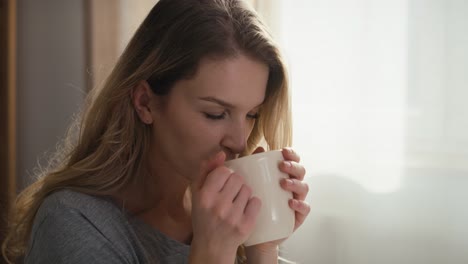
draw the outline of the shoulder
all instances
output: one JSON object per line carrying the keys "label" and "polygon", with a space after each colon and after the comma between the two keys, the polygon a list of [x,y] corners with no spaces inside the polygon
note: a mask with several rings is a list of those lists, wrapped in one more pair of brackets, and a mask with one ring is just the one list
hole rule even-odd
{"label": "shoulder", "polygon": [[70,190],[61,190],[53,193],[46,197],[42,203],[36,215],[36,222],[49,216],[58,213],[62,214],[68,212],[79,212],[84,217],[92,221],[112,220],[121,222],[121,221],[125,220],[125,214],[109,199],[90,195]]}
{"label": "shoulder", "polygon": [[53,193],[46,197],[43,202],[38,212],[38,216],[42,214],[46,214],[54,212],[58,209],[66,208],[81,211],[84,213],[91,213],[91,214],[97,210],[103,210],[108,213],[115,213],[119,211],[117,207],[113,205],[111,201],[99,197],[86,194],[70,190],[61,190]]}
{"label": "shoulder", "polygon": [[40,228],[42,229],[50,227],[44,223],[57,222],[58,227],[64,227],[76,229],[78,231],[87,225],[91,225],[95,230],[110,238],[116,234],[115,230],[126,230],[129,226],[128,221],[124,213],[109,199],[103,198],[69,190],[62,190],[51,194],[44,200],[36,215],[33,228]]}
{"label": "shoulder", "polygon": [[111,201],[105,199],[68,190],[62,190],[49,195],[43,202],[36,215],[32,229],[29,250],[25,260],[32,260],[36,263],[66,263],[81,263],[97,262],[102,263],[118,263],[139,262],[129,260],[138,258],[134,246],[135,242],[124,213],[119,210]]}

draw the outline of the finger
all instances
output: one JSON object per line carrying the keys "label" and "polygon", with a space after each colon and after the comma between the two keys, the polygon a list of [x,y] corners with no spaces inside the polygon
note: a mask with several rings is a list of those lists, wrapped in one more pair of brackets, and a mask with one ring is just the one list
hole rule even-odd
{"label": "finger", "polygon": [[230,203],[232,203],[235,199],[241,189],[242,186],[244,182],[243,177],[235,173],[231,173],[221,190],[221,194],[223,198],[224,198]]}
{"label": "finger", "polygon": [[305,200],[306,197],[309,191],[309,186],[307,183],[294,179],[282,179],[280,183],[281,183],[281,187],[286,190],[289,191],[293,192],[294,198],[301,201]]}
{"label": "finger", "polygon": [[300,162],[300,156],[291,148],[283,148],[282,151],[283,156],[285,160],[289,160],[297,162]]}
{"label": "finger", "polygon": [[199,172],[196,178],[192,181],[192,185],[193,185],[192,189],[196,191],[202,187],[205,181],[208,174],[216,168],[222,165],[224,162],[226,158],[226,154],[221,151],[217,153],[217,154],[202,162],[200,166]]}
{"label": "finger", "polygon": [[248,226],[253,227],[255,224],[257,216],[260,210],[262,204],[260,199],[259,198],[254,196],[249,199],[246,206],[244,210],[244,224]]}
{"label": "finger", "polygon": [[292,161],[284,161],[280,163],[279,168],[281,171],[285,173],[290,175],[290,177],[295,178],[299,180],[303,180],[306,174],[306,170],[304,166],[302,164]]}
{"label": "finger", "polygon": [[296,224],[295,225],[295,229],[296,229],[303,223],[310,212],[311,208],[310,207],[305,201],[301,201],[294,199],[290,199],[289,202],[290,207],[295,211],[295,220]]}
{"label": "finger", "polygon": [[219,166],[212,171],[207,175],[204,183],[202,187],[206,192],[211,193],[219,193],[224,187],[226,183],[230,177],[233,173],[234,172],[230,169],[224,166]]}
{"label": "finger", "polygon": [[232,213],[241,215],[245,213],[246,206],[249,200],[252,196],[252,189],[248,186],[246,184],[242,184],[242,185],[238,193],[233,202],[234,212]]}
{"label": "finger", "polygon": [[252,196],[252,189],[248,186],[246,184],[242,184],[240,189],[237,195],[233,201],[236,207],[242,208],[242,212],[244,212],[245,207],[247,203]]}
{"label": "finger", "polygon": [[257,154],[258,153],[265,152],[265,149],[261,146],[258,147],[254,150],[252,154]]}

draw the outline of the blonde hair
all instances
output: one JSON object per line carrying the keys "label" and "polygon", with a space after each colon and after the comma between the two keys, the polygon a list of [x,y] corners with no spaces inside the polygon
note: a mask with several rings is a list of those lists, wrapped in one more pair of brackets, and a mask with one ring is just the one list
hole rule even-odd
{"label": "blonde hair", "polygon": [[245,154],[251,152],[263,138],[270,149],[277,149],[291,145],[291,124],[289,95],[286,69],[277,46],[255,12],[241,0],[160,0],[150,12],[133,37],[102,88],[93,90],[89,95],[81,116],[70,129],[62,145],[57,151],[49,167],[38,174],[38,180],[19,194],[10,215],[8,232],[1,251],[10,264],[26,252],[35,215],[44,199],[53,192],[65,188],[93,195],[112,196],[129,185],[144,181],[144,166],[149,158],[148,153],[150,127],[140,122],[132,104],[131,97],[133,87],[142,80],[147,80],[155,94],[163,96],[167,94],[175,82],[183,78],[189,78],[194,74],[201,59],[209,57],[222,59],[244,54],[269,66],[269,76],[264,105],[260,111],[260,115],[248,140]]}

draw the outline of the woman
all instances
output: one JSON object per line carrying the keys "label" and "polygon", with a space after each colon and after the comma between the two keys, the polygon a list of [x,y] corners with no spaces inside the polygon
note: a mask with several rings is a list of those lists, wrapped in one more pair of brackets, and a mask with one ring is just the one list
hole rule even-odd
{"label": "woman", "polygon": [[[23,256],[26,263],[231,263],[238,262],[261,263],[277,263],[279,240],[245,248],[241,246],[252,231],[261,202],[255,197],[239,175],[233,174],[223,166],[224,161],[262,149],[256,147],[263,138],[270,149],[282,148],[291,143],[290,112],[286,71],[278,51],[255,13],[238,0],[161,0],[155,5],[130,42],[102,89],[94,91],[78,127],[72,129],[52,168],[18,196],[8,235],[2,251],[12,262]],[[304,201],[308,188],[303,181],[305,170],[294,151],[283,148],[285,161],[279,168],[290,175],[290,180],[281,182],[284,189],[295,193],[289,205],[296,213],[295,230],[302,224],[310,209]]]}

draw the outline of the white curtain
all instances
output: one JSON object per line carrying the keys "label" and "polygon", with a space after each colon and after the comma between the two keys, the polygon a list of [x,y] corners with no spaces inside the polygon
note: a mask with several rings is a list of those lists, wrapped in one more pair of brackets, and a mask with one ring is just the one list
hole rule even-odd
{"label": "white curtain", "polygon": [[418,263],[468,263],[468,255],[464,252],[468,242],[468,232],[464,223],[468,221],[468,196],[465,189],[468,184],[468,106],[465,102],[468,97],[468,1],[454,0],[255,0],[260,14],[266,10],[270,13],[264,16],[284,50],[290,68],[294,122],[294,147],[301,153],[308,172],[308,181],[312,189],[308,198],[312,211],[306,223],[284,245],[283,252],[289,259],[303,263],[341,263],[345,264]]}
{"label": "white curtain", "polygon": [[296,148],[304,155],[304,159],[311,162],[311,170],[315,173],[342,175],[357,182],[372,191],[392,191],[398,188],[402,169],[405,100],[407,89],[407,63],[408,33],[407,8],[403,0],[381,1],[312,1],[284,1],[282,8],[281,34],[283,45],[290,63],[293,91],[293,105]]}

